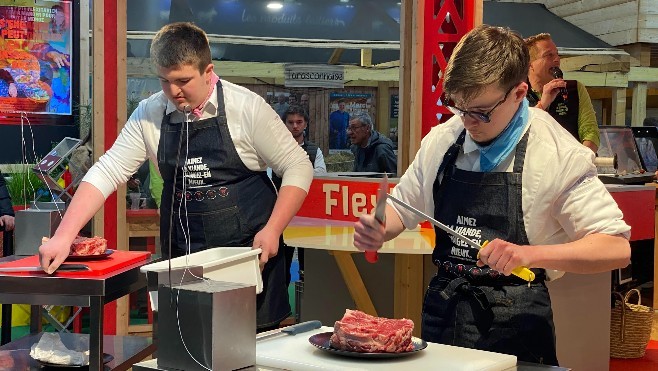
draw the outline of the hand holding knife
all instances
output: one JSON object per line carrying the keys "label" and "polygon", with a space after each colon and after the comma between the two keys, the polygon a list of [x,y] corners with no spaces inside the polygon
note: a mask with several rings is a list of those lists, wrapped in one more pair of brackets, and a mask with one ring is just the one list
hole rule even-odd
{"label": "hand holding knife", "polygon": [[[387,174],[384,174],[378,190],[377,201],[375,208],[374,217],[381,225],[385,225],[386,211],[386,200],[388,192],[388,179]],[[371,263],[376,263],[378,259],[377,251],[366,250],[364,253],[367,261]]]}
{"label": "hand holding knife", "polygon": [[[458,233],[451,228],[447,226],[426,214],[391,195],[387,195],[385,196],[397,204],[428,221],[440,229],[465,242],[470,246],[479,250],[486,245],[488,241],[481,245]],[[535,274],[529,269],[523,266],[515,268],[512,272],[512,274],[531,283],[535,278]]]}

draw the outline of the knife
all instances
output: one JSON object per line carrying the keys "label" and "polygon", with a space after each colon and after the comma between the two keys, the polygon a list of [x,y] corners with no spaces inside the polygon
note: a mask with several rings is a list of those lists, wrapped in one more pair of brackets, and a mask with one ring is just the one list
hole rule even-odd
{"label": "knife", "polygon": [[[426,214],[421,211],[389,194],[386,196],[397,204],[417,215],[427,220],[432,224],[451,235],[456,237],[465,242],[470,246],[479,250],[484,247],[468,238],[458,233],[451,228],[447,226]],[[532,282],[535,278],[535,274],[529,269],[525,267],[517,267],[511,272],[516,276],[529,282]]]}
{"label": "knife", "polygon": [[268,334],[260,335],[256,337],[256,341],[261,341],[263,340],[275,338],[286,335],[291,335],[293,336],[305,332],[320,328],[323,324],[317,320],[311,320],[313,321],[308,321],[297,324],[283,328],[278,331]]}
{"label": "knife", "polygon": [[[388,191],[388,178],[386,173],[385,173],[380,184],[378,191],[377,198],[377,202],[375,208],[374,217],[381,225],[385,225],[386,198]],[[366,260],[371,263],[376,263],[378,260],[378,255],[377,251],[369,250],[364,252]]]}
{"label": "knife", "polygon": [[[0,267],[0,273],[7,272],[37,272],[46,273],[41,266],[28,266],[26,267]],[[83,264],[61,264],[55,272],[60,271],[65,271],[69,272],[78,271],[90,271],[90,269],[87,265]]]}

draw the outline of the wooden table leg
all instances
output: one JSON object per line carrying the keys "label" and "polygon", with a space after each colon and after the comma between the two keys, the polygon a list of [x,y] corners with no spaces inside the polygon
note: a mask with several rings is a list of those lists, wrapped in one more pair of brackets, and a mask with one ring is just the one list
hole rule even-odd
{"label": "wooden table leg", "polygon": [[367,290],[359,272],[351,256],[352,253],[347,251],[331,251],[331,253],[334,257],[352,298],[356,305],[357,309],[374,316],[377,316],[377,312]]}

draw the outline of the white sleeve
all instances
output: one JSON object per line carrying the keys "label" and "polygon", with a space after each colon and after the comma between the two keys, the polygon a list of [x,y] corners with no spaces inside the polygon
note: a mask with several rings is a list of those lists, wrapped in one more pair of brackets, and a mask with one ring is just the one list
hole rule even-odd
{"label": "white sleeve", "polygon": [[561,171],[563,186],[553,205],[552,212],[570,239],[576,241],[590,234],[599,233],[614,235],[620,234],[628,239],[630,235],[630,227],[624,222],[622,213],[617,204],[598,177],[595,169],[592,164],[589,169],[583,169],[589,165],[583,161],[578,161],[578,158],[573,158],[569,165]]}
{"label": "white sleeve", "polygon": [[308,192],[313,178],[313,168],[304,149],[298,144],[278,115],[262,98],[258,97],[251,115],[253,131],[251,135],[253,146],[259,156],[277,175],[281,174],[282,186],[293,185]]}
{"label": "white sleeve", "polygon": [[316,154],[314,165],[314,175],[323,175],[327,174],[326,164],[325,163],[324,159],[323,154],[320,148],[318,148]]}
{"label": "white sleeve", "polygon": [[130,117],[111,148],[104,154],[99,159],[90,169],[85,176],[82,181],[87,182],[98,188],[106,198],[114,192],[120,184],[124,183],[136,172],[147,157],[146,150],[142,128],[142,119],[146,114],[146,102],[142,101]]}
{"label": "white sleeve", "polygon": [[[437,150],[437,137],[435,133],[430,133],[422,140],[420,148],[413,161],[409,167],[401,177],[399,182],[391,192],[395,197],[421,211],[433,217],[434,209],[433,204],[432,185],[445,150],[441,151]],[[408,229],[413,229],[424,220],[415,214],[397,205],[389,200],[388,203],[395,209],[404,225]]]}

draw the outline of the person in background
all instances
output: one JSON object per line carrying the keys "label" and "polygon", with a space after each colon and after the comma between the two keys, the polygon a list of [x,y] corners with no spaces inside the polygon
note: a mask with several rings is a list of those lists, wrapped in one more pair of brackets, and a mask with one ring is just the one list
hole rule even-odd
{"label": "person in background", "polygon": [[360,172],[397,173],[397,161],[392,141],[387,137],[374,130],[373,121],[368,113],[362,112],[352,117],[346,131],[351,143],[351,150],[355,157],[353,171]]}
{"label": "person in background", "polygon": [[[592,151],[579,144],[544,111],[529,107],[526,99],[529,52],[521,36],[506,28],[481,25],[468,32],[455,47],[444,72],[444,105],[455,115],[446,122],[433,128],[424,138],[416,157],[390,194],[465,234],[484,247],[477,249],[437,228],[432,259],[437,268],[424,297],[421,336],[426,341],[515,355],[519,361],[558,365],[551,301],[545,280],[559,278],[564,271],[585,274],[604,272],[627,266],[630,260],[630,227],[624,222],[622,213],[602,182],[598,179]],[[397,236],[405,229],[414,229],[423,219],[389,200],[386,209],[386,222],[384,226],[370,214],[362,214],[355,225],[354,244],[359,250],[371,251],[381,248],[383,242]],[[530,283],[510,274],[518,267],[531,268],[536,278]]]}
{"label": "person in background", "polygon": [[[314,168],[314,175],[326,175],[327,171],[322,152],[318,145],[310,141],[306,140],[304,134],[309,122],[309,117],[307,113],[301,106],[291,105],[282,117],[282,119],[291,133],[293,137],[297,142],[306,152]],[[284,249],[286,260],[286,264],[287,282],[290,283],[291,278],[290,271],[295,247],[286,245]],[[298,258],[300,271],[303,275],[304,263],[304,254],[301,247],[298,251]],[[280,187],[282,179],[273,172],[272,179],[277,189]]]}
{"label": "person in background", "polygon": [[[530,64],[528,78],[530,89],[528,89],[528,98],[530,105],[544,110],[550,113],[553,118],[568,131],[581,143],[596,153],[600,144],[600,136],[595,114],[590,97],[584,85],[576,80],[566,80],[554,77],[550,68],[560,67],[560,59],[557,48],[549,33],[542,33],[527,38],[524,40],[530,51]],[[566,91],[566,95],[561,92]]]}
{"label": "person in background", "polygon": [[[247,89],[220,79],[214,72],[208,38],[204,31],[191,23],[181,22],[166,25],[157,32],[152,42],[150,54],[163,90],[141,101],[130,117],[113,145],[92,167],[83,179],[53,237],[39,248],[41,265],[46,272],[53,273],[68,256],[71,243],[80,229],[102,206],[108,196],[129,179],[147,159],[156,164],[163,180],[160,220],[162,254],[168,259],[218,246],[249,246],[262,249],[260,257],[264,289],[256,298],[258,330],[262,331],[274,328],[291,313],[286,283],[284,254],[278,254],[282,239],[282,232],[301,206],[311,183],[313,170],[305,152],[294,140],[276,112],[258,95]],[[278,196],[266,172],[268,165],[284,178]]]}
{"label": "person in background", "polygon": [[309,100],[309,95],[305,93],[301,95],[300,100],[300,105],[308,114],[310,109]]}
{"label": "person in background", "polygon": [[0,228],[5,231],[12,231],[15,226],[15,214],[13,208],[12,203],[6,184],[4,176],[0,171]]}
{"label": "person in background", "polygon": [[338,110],[331,112],[329,116],[330,142],[330,149],[345,149],[347,144],[346,132],[345,131],[349,123],[350,117],[349,113],[345,111],[346,105],[344,100],[338,100]]}
{"label": "person in background", "polygon": [[283,116],[281,115],[289,108],[289,104],[286,102],[286,98],[284,94],[280,93],[276,95],[276,98],[277,102],[272,106],[273,108],[279,116]]}

